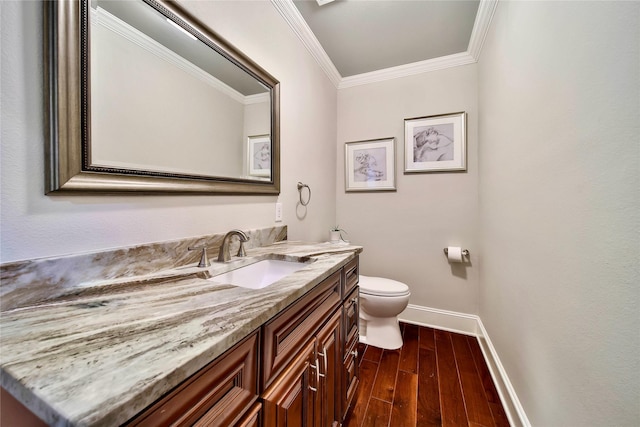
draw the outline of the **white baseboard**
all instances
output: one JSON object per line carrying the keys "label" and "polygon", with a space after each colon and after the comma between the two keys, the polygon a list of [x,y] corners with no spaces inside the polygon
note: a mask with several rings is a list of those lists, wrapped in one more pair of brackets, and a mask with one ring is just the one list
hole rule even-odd
{"label": "white baseboard", "polygon": [[478,316],[478,324],[479,332],[477,336],[482,351],[497,389],[511,425],[513,426],[532,427],[511,383],[495,349],[480,318]]}
{"label": "white baseboard", "polygon": [[490,372],[510,423],[513,427],[532,427],[529,422],[497,353],[479,316],[409,304],[405,310],[397,317],[403,322],[469,335],[477,337]]}
{"label": "white baseboard", "polygon": [[404,322],[463,334],[477,336],[479,331],[478,328],[478,316],[438,309],[409,304],[405,310],[398,316],[399,320]]}

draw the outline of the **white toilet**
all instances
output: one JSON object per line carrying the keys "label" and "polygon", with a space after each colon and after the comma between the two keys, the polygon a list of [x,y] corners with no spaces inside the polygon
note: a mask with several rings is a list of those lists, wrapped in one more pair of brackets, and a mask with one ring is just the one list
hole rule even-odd
{"label": "white toilet", "polygon": [[403,343],[397,317],[408,305],[410,294],[409,287],[405,284],[394,280],[377,277],[371,277],[359,275],[359,289],[360,303],[359,318],[360,342],[384,349],[396,349],[401,347]]}

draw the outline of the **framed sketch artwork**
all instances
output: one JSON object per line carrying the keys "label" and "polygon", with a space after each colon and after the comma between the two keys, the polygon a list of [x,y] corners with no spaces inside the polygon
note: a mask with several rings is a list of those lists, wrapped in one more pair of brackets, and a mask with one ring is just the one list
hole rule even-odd
{"label": "framed sketch artwork", "polygon": [[352,142],[345,143],[345,191],[349,192],[360,191],[395,191],[395,138],[385,138],[380,139]]}
{"label": "framed sketch artwork", "polygon": [[466,171],[466,112],[447,114],[405,119],[405,174],[410,173],[438,172],[447,171]]}
{"label": "framed sketch artwork", "polygon": [[248,139],[247,155],[249,167],[249,176],[270,177],[271,163],[271,143],[269,135],[259,135],[257,136],[249,136]]}

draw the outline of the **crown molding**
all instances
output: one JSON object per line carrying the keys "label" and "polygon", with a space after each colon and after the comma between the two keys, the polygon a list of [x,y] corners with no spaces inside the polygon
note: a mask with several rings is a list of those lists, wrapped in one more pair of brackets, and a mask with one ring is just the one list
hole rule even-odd
{"label": "crown molding", "polygon": [[479,60],[480,52],[499,0],[480,0],[474,24],[467,51],[450,55],[360,74],[346,77],[341,76],[298,10],[292,0],[270,0],[312,55],[333,84],[339,89],[383,81],[475,63]]}
{"label": "crown molding", "polygon": [[423,73],[469,64],[476,62],[474,58],[467,53],[463,52],[442,57],[416,62],[375,71],[342,78],[338,86],[339,89],[400,78]]}
{"label": "crown molding", "polygon": [[480,0],[480,2],[477,13],[467,51],[474,59],[475,63],[479,60],[482,47],[484,43],[491,22],[498,4],[498,0]]}
{"label": "crown molding", "polygon": [[337,87],[342,77],[329,57],[294,4],[292,0],[271,0],[271,2],[305,46],[333,84]]}
{"label": "crown molding", "polygon": [[248,95],[244,96],[243,103],[245,105],[258,104],[263,103],[267,103],[270,101],[271,97],[270,92],[263,92],[265,93],[260,93],[252,95]]}

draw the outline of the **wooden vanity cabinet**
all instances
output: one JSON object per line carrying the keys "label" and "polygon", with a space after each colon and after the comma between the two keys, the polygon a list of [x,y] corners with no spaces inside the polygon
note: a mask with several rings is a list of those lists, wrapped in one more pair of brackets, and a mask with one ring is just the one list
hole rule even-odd
{"label": "wooden vanity cabinet", "polygon": [[341,425],[347,410],[353,399],[358,383],[357,377],[358,307],[358,257],[324,281],[263,327],[263,363],[262,380],[266,390],[263,394],[264,427],[281,427],[286,426],[305,427],[329,427]]}
{"label": "wooden vanity cabinet", "polygon": [[358,311],[358,257],[327,278],[283,311],[133,419],[127,426],[188,426],[283,427],[332,427],[341,425],[358,385],[357,373]]}

